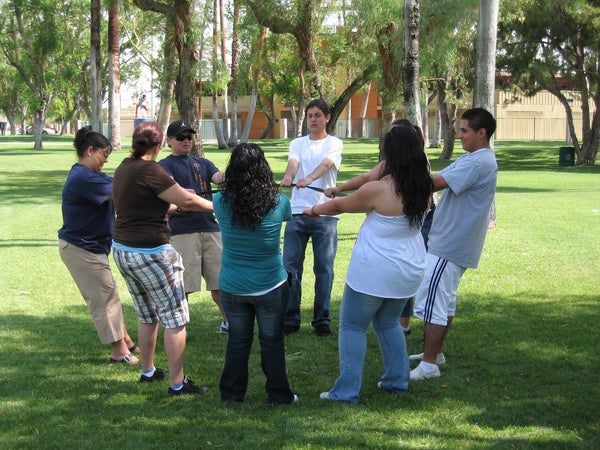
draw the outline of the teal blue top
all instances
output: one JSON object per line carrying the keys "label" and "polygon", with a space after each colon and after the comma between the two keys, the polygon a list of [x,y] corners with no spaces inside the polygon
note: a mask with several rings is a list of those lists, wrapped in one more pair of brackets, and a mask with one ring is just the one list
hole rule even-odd
{"label": "teal blue top", "polygon": [[288,277],[283,265],[280,242],[282,222],[291,219],[291,208],[289,200],[285,195],[279,193],[279,203],[271,212],[264,217],[262,223],[253,230],[231,225],[231,211],[229,205],[223,201],[222,193],[218,193],[213,197],[214,212],[220,226],[223,245],[222,264],[219,279],[219,289],[234,294],[249,294],[266,291],[278,285]]}

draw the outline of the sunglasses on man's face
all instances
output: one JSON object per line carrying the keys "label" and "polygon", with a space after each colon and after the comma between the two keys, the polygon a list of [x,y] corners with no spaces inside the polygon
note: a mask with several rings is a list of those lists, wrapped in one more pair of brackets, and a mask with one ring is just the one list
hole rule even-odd
{"label": "sunglasses on man's face", "polygon": [[189,135],[180,135],[175,137],[175,140],[180,141],[188,140],[192,141],[193,140],[193,136],[191,134]]}

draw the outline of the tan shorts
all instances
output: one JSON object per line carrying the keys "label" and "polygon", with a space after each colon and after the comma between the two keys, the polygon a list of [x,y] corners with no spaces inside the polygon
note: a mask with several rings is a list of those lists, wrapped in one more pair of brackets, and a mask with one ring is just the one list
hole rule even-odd
{"label": "tan shorts", "polygon": [[186,294],[201,291],[201,278],[205,279],[207,291],[219,290],[218,280],[221,267],[222,244],[220,232],[198,232],[171,236],[170,243],[176,249],[183,259],[184,269],[183,277]]}
{"label": "tan shorts", "polygon": [[110,269],[108,256],[104,254],[96,254],[81,248],[64,240],[60,239],[59,244],[60,255],[71,274],[87,304],[90,315],[94,323],[99,337],[102,344],[107,344],[118,341],[124,338],[124,322],[118,289],[113,275]]}

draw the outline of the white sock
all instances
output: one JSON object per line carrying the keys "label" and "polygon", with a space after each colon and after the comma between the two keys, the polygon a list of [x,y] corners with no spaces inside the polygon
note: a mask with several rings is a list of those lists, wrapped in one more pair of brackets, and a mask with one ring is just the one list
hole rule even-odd
{"label": "white sock", "polygon": [[424,371],[427,372],[431,372],[436,370],[437,366],[436,364],[426,363],[428,362],[422,361],[419,364]]}
{"label": "white sock", "polygon": [[156,370],[155,366],[152,366],[154,367],[150,370],[146,372],[142,372],[143,375],[147,377],[152,377],[154,374]]}

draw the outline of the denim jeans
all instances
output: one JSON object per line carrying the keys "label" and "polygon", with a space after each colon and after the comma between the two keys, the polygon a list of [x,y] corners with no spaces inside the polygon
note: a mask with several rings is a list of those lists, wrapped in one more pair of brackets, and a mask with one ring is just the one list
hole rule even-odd
{"label": "denim jeans", "polygon": [[306,246],[311,237],[314,257],[315,291],[313,319],[311,323],[313,327],[323,324],[330,325],[330,299],[334,276],[334,262],[337,249],[337,218],[325,216],[315,218],[304,216],[293,216],[286,226],[284,237],[283,262],[288,275],[288,282],[282,294],[287,302],[285,325],[300,326],[301,320],[300,308],[302,295],[302,277]]}
{"label": "denim jeans", "polygon": [[383,358],[385,373],[381,378],[381,388],[386,391],[393,392],[408,392],[410,368],[404,335],[399,324],[399,317],[407,299],[387,299],[360,293],[353,290],[346,284],[344,291],[340,313],[339,338],[340,375],[329,393],[330,400],[352,403],[358,403],[360,399],[359,393],[361,387],[367,344],[366,331],[372,321]]}
{"label": "denim jeans", "polygon": [[224,367],[220,383],[221,398],[225,401],[238,402],[244,401],[248,383],[248,362],[253,339],[255,317],[258,324],[262,369],[267,379],[265,386],[269,404],[291,403],[293,399],[293,393],[290,389],[286,372],[284,334],[283,327],[285,307],[281,294],[281,286],[261,296],[243,296],[233,294],[220,290],[221,300],[229,322],[229,334]]}

